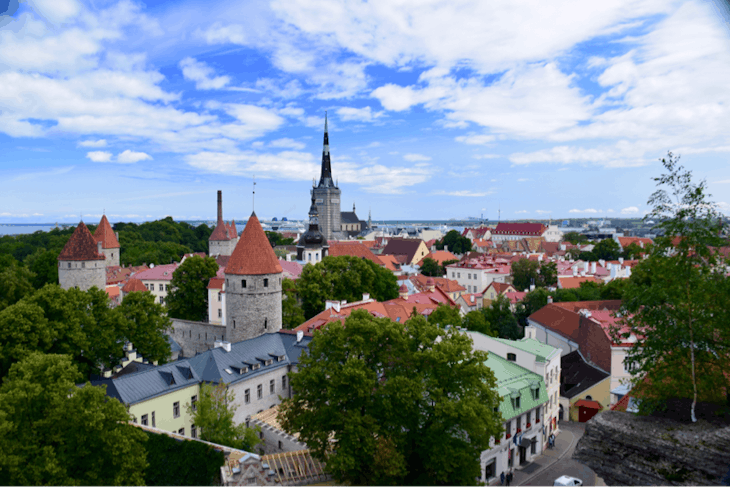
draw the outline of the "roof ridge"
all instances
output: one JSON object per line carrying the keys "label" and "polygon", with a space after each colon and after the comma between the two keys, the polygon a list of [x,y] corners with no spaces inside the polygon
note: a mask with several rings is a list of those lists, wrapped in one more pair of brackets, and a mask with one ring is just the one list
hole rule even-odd
{"label": "roof ridge", "polygon": [[283,273],[283,270],[256,215],[252,213],[228,262],[225,273],[235,275],[258,275]]}

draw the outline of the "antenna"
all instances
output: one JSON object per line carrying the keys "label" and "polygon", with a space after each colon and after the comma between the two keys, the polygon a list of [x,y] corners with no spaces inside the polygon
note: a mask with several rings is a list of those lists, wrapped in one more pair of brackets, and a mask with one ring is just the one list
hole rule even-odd
{"label": "antenna", "polygon": [[255,211],[255,188],[256,184],[255,179],[255,174],[253,177],[253,182],[252,201],[252,211],[256,212]]}

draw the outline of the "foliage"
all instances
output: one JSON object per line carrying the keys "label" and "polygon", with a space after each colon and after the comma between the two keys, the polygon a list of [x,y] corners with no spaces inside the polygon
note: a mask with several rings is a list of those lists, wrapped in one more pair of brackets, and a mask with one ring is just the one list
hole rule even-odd
{"label": "foliage", "polygon": [[32,283],[35,278],[32,272],[17,262],[14,258],[9,255],[0,255],[0,311],[16,303],[26,295],[34,291]]}
{"label": "foliage", "polygon": [[542,263],[524,258],[513,263],[511,267],[511,272],[514,287],[519,291],[527,289],[533,284],[537,287],[542,287],[553,286],[557,284],[557,266],[554,262]]}
{"label": "foliage", "polygon": [[598,261],[601,259],[606,261],[615,260],[621,255],[621,250],[618,243],[614,240],[609,238],[602,240],[595,245],[592,251]]}
{"label": "foliage", "polygon": [[34,352],[18,363],[14,364],[0,389],[0,462],[0,485],[144,485],[143,473],[147,465],[144,444],[146,437],[142,431],[128,424],[129,414],[121,403],[106,396],[104,387],[93,387],[88,383],[82,388],[76,388],[75,383],[81,376],[69,357],[61,355],[50,355]]}
{"label": "foliage", "polygon": [[398,298],[398,286],[396,276],[387,269],[382,268],[369,260],[351,256],[327,256],[321,261],[313,265],[309,264],[305,266],[297,281],[297,289],[302,300],[302,306],[306,320],[323,311],[327,300],[345,300],[352,302],[361,300],[363,293],[369,293],[376,301],[385,301]]}
{"label": "foliage", "polygon": [[294,238],[287,238],[283,237],[281,233],[273,231],[264,231],[272,247],[290,245],[294,244]]}
{"label": "foliage", "polygon": [[648,248],[643,248],[633,241],[631,244],[627,245],[621,255],[625,259],[638,259],[643,253],[648,253]]}
{"label": "foliage", "polygon": [[587,237],[584,235],[577,232],[568,232],[564,234],[563,239],[565,241],[567,241],[575,245],[580,244],[587,242]]}
{"label": "foliage", "polygon": [[469,337],[455,330],[446,331],[418,315],[405,323],[374,317],[363,310],[356,310],[343,324],[331,323],[315,334],[308,351],[301,357],[298,371],[291,374],[291,386],[298,394],[282,402],[280,416],[285,431],[297,432],[318,459],[323,460],[337,482],[355,485],[431,485],[436,484],[471,485],[480,472],[479,454],[489,447],[489,439],[501,435],[501,417],[493,410],[500,402],[493,373],[485,365],[486,353],[473,350]]}
{"label": "foliage", "polygon": [[462,318],[459,309],[445,304],[440,304],[428,317],[428,322],[444,328],[448,326],[457,327],[462,326]]}
{"label": "foliage", "polygon": [[33,281],[33,285],[37,290],[48,284],[55,284],[59,282],[58,271],[58,256],[60,252],[39,249],[25,259],[25,263],[31,272],[35,274]]}
{"label": "foliage", "polygon": [[140,355],[151,362],[156,361],[164,363],[170,355],[171,351],[165,332],[171,328],[171,322],[163,305],[156,303],[152,294],[148,292],[133,292],[125,296],[120,306],[113,308],[125,319],[125,327],[120,335],[132,342]]}
{"label": "foliage", "polygon": [[284,329],[292,329],[300,325],[306,321],[302,307],[299,302],[299,297],[296,288],[296,284],[293,280],[285,278],[282,284],[282,324]]}
{"label": "foliage", "polygon": [[20,262],[25,262],[25,259],[39,250],[44,250],[51,251],[57,254],[61,251],[74,231],[73,227],[65,230],[53,229],[47,232],[39,230],[32,234],[8,235],[0,237],[0,255],[8,255]]}
{"label": "foliage", "polygon": [[421,274],[432,277],[443,277],[444,273],[443,268],[437,261],[429,257],[424,258],[424,259],[420,269]]}
{"label": "foliage", "polygon": [[633,381],[641,400],[640,409],[649,413],[654,405],[669,398],[692,397],[691,419],[696,422],[695,405],[698,400],[711,401],[725,400],[730,389],[730,378],[725,374],[730,368],[730,281],[724,270],[725,264],[715,250],[728,243],[721,237],[722,221],[715,205],[708,200],[705,181],[693,183],[690,171],[684,169],[670,151],[662,163],[667,172],[654,179],[658,187],[647,202],[653,209],[645,218],[660,222],[657,226],[664,236],[656,239],[648,258],[637,265],[624,292],[621,314],[631,317],[624,320],[624,329],[617,327],[611,331],[615,341],[633,334],[637,339],[636,346],[631,347],[625,360],[636,372]]}
{"label": "foliage", "polygon": [[446,234],[442,240],[435,242],[435,245],[438,250],[443,250],[447,246],[449,251],[455,254],[462,254],[471,251],[472,247],[472,243],[468,238],[463,236],[457,230],[451,230]]}
{"label": "foliage", "polygon": [[212,257],[202,257],[195,255],[184,260],[175,270],[170,283],[171,289],[167,297],[166,303],[169,317],[194,321],[200,321],[207,317],[208,311],[208,292],[207,287],[210,279],[216,276],[219,266]]}
{"label": "foliage", "polygon": [[151,486],[171,486],[220,485],[220,469],[225,463],[225,454],[204,443],[192,441],[179,441],[166,435],[146,432],[147,437],[146,448],[148,465],[145,474],[145,484]]}
{"label": "foliage", "polygon": [[599,258],[593,251],[581,251],[576,258],[583,261],[596,262],[600,259]]}
{"label": "foliage", "polygon": [[523,337],[524,333],[517,319],[510,309],[510,302],[508,298],[503,295],[499,295],[496,299],[491,302],[489,307],[483,308],[480,310],[484,315],[487,322],[492,330],[496,331],[500,338],[514,339],[519,339]]}
{"label": "foliage", "polygon": [[201,384],[199,399],[194,405],[186,404],[187,411],[193,417],[193,422],[199,429],[199,436],[202,440],[234,448],[251,451],[259,441],[257,434],[258,429],[246,428],[245,424],[236,425],[233,418],[237,407],[233,405],[234,393],[228,389],[225,383],[221,382],[215,386],[205,383]]}
{"label": "foliage", "polygon": [[462,325],[465,329],[478,332],[488,336],[498,337],[499,333],[497,329],[493,328],[491,323],[487,321],[486,314],[479,310],[469,312],[464,316]]}
{"label": "foliage", "polygon": [[557,265],[555,262],[546,262],[541,265],[539,269],[538,284],[536,284],[540,287],[557,286],[557,278],[558,274]]}

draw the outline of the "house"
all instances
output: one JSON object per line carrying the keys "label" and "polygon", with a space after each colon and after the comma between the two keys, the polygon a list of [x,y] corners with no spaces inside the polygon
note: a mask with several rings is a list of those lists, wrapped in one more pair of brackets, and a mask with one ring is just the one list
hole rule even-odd
{"label": "house", "polygon": [[358,241],[329,241],[329,250],[328,255],[333,257],[347,255],[363,258],[371,261],[379,266],[383,267],[384,265],[380,258],[374,254],[369,248]]}
{"label": "house", "polygon": [[493,282],[507,283],[511,281],[511,265],[500,259],[491,259],[481,256],[484,258],[465,260],[446,266],[446,277],[456,280],[460,285],[466,288],[468,293],[480,292]]}
{"label": "house", "polygon": [[459,306],[461,315],[463,316],[472,311],[476,311],[482,309],[483,305],[482,294],[478,293],[473,293],[471,294],[463,294],[459,295],[455,302]]}
{"label": "house", "polygon": [[492,232],[491,239],[495,242],[499,242],[500,243],[505,240],[519,240],[525,237],[542,237],[545,232],[547,231],[548,227],[541,223],[510,223],[500,222]]}
{"label": "house", "polygon": [[[525,335],[561,349],[564,356],[577,349],[587,362],[610,374],[611,379],[610,388],[614,390],[631,378],[632,374],[624,360],[628,349],[638,340],[633,333],[617,342],[609,334],[612,327],[619,327],[621,318],[616,316],[621,304],[620,300],[601,300],[576,302],[550,303],[528,317],[528,325],[525,329]],[[629,331],[624,325],[619,331]],[[614,395],[611,400],[612,405],[617,399]]]}
{"label": "house", "polygon": [[527,338],[519,340],[512,340],[490,337],[477,332],[468,331],[467,333],[473,340],[475,350],[487,351],[540,376],[546,389],[548,400],[542,411],[542,423],[546,426],[542,441],[542,446],[546,445],[548,436],[552,433],[559,434],[559,402],[562,365],[561,361],[560,350],[552,346]]}
{"label": "house", "polygon": [[491,235],[492,228],[487,226],[482,226],[474,228],[465,228],[461,235],[467,238],[473,242],[478,239],[489,240]]}
{"label": "house", "polygon": [[279,258],[279,262],[283,270],[283,278],[293,280],[297,280],[303,269],[302,264],[294,261],[288,261],[280,259]]}
{"label": "house", "polygon": [[217,276],[210,279],[207,287],[208,293],[208,323],[225,324],[226,320],[225,313],[226,309],[225,302],[225,276],[220,268],[219,268]]}
{"label": "house", "polygon": [[384,264],[386,268],[390,270],[397,276],[402,275],[402,268],[403,262],[397,257],[404,257],[402,256],[395,256],[386,254],[382,254],[377,256],[380,261]]}
{"label": "house", "polygon": [[[610,381],[610,374],[586,362],[578,349],[561,357],[561,365],[562,371],[560,385],[560,419],[583,422],[591,418],[590,411],[598,411],[607,409],[611,404]],[[596,401],[601,408],[592,408],[584,405],[583,409],[575,403],[582,401]]]}
{"label": "house", "polygon": [[483,253],[487,253],[489,250],[494,248],[494,244],[492,240],[488,240],[482,239],[477,238],[472,241],[472,249],[478,252]]}
{"label": "house", "polygon": [[416,274],[408,278],[413,284],[415,292],[432,292],[436,288],[447,295],[451,300],[455,301],[466,289],[456,281],[451,279],[438,277],[433,278],[420,274]]}
{"label": "house", "polygon": [[459,259],[452,253],[446,250],[438,250],[430,252],[424,258],[417,262],[418,267],[422,267],[424,262],[427,257],[435,261],[440,265],[443,265],[444,262],[451,261],[458,261]]}
{"label": "house", "polygon": [[423,240],[418,239],[398,238],[391,238],[389,240],[384,248],[382,253],[397,256],[402,255],[406,256],[405,261],[406,265],[415,265],[429,254],[429,250],[426,246]]}
{"label": "house", "polygon": [[496,300],[498,296],[503,295],[509,292],[513,293],[517,292],[513,285],[499,282],[492,281],[482,292],[483,298],[483,306],[489,306],[492,301]]}
{"label": "house", "polygon": [[141,281],[146,288],[155,296],[155,301],[159,303],[164,304],[170,289],[170,283],[172,279],[174,271],[179,267],[180,263],[169,264],[156,266],[153,264],[150,265],[150,269],[137,273],[134,277]]}
{"label": "house", "polygon": [[594,276],[580,276],[572,277],[574,276],[567,277],[559,276],[557,285],[558,289],[575,289],[580,287],[581,283],[587,282],[591,282],[599,284],[603,284],[603,280]]}
{"label": "house", "polygon": [[630,237],[616,236],[615,239],[619,246],[622,253],[629,245],[634,244],[638,246],[643,249],[645,249],[652,245],[653,245],[653,240],[649,238],[635,237]]}

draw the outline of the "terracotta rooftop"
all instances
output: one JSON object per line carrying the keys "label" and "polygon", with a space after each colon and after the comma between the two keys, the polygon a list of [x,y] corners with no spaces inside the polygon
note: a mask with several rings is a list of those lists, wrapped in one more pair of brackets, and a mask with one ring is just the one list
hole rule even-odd
{"label": "terracotta rooftop", "polygon": [[384,265],[378,256],[372,253],[369,248],[358,241],[347,242],[339,241],[330,241],[328,255],[331,256],[337,256],[348,255],[367,259],[375,263],[380,266]]}
{"label": "terracotta rooftop", "polygon": [[214,230],[209,238],[209,241],[227,241],[231,239],[229,234],[230,228],[222,219],[218,221]]}
{"label": "terracotta rooftop", "polygon": [[159,265],[144,271],[135,274],[135,278],[142,280],[171,281],[173,277],[173,274],[180,264],[178,263],[173,263],[171,264]]}
{"label": "terracotta rooftop", "polygon": [[248,220],[233,253],[226,267],[226,274],[239,275],[258,275],[283,273],[283,270],[254,211]]}
{"label": "terracotta rooftop", "polygon": [[221,289],[223,288],[223,284],[225,280],[224,278],[214,277],[210,279],[208,284],[207,289]]}
{"label": "terracotta rooftop", "polygon": [[422,266],[426,258],[429,258],[435,261],[439,264],[443,264],[443,262],[451,260],[458,261],[458,258],[452,253],[448,251],[440,250],[435,251],[431,252],[427,255],[420,261],[418,263],[419,266]]}
{"label": "terracotta rooftop", "polygon": [[102,241],[102,248],[106,249],[113,248],[120,248],[120,245],[112,228],[106,216],[104,214],[94,234],[94,237],[97,242]]}
{"label": "terracotta rooftop", "polygon": [[541,236],[547,228],[544,224],[540,223],[499,223],[496,228],[492,233],[498,235],[513,235],[536,236]]}
{"label": "terracotta rooftop", "polygon": [[579,288],[581,283],[585,282],[589,282],[602,283],[603,281],[597,277],[591,276],[571,276],[569,277],[558,277],[558,280],[562,289],[572,289]]}
{"label": "terracotta rooftop", "polygon": [[76,228],[61,252],[58,257],[58,261],[70,261],[105,260],[105,256],[97,252],[97,243],[86,225],[82,221]]}
{"label": "terracotta rooftop", "polygon": [[123,293],[128,293],[138,291],[148,291],[144,284],[140,280],[132,277],[122,289]]}

